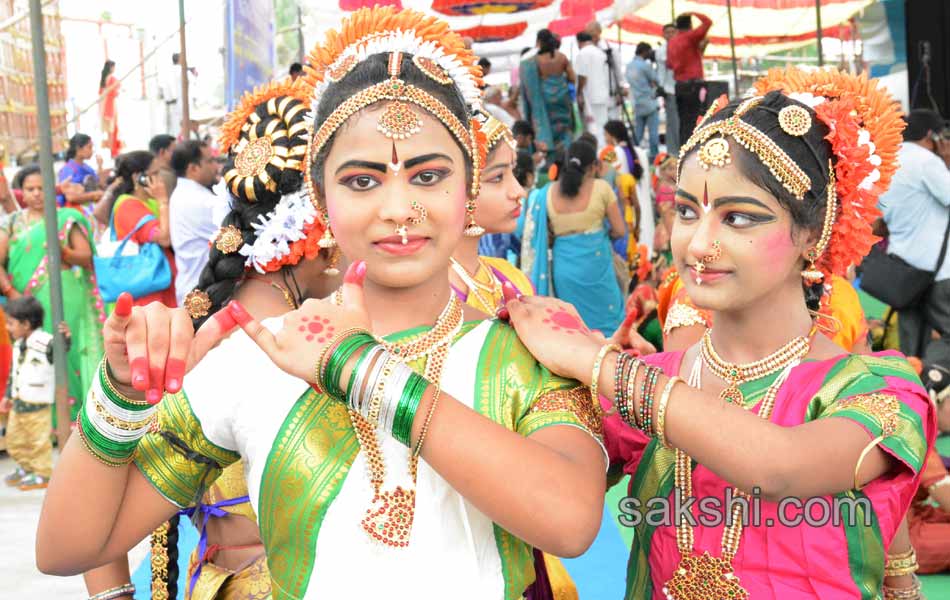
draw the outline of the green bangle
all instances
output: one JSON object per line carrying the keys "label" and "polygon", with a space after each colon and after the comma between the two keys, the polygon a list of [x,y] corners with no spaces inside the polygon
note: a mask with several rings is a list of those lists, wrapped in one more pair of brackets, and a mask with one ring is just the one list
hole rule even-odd
{"label": "green bangle", "polygon": [[100,384],[103,392],[111,401],[121,408],[132,411],[139,411],[148,410],[154,406],[143,400],[141,401],[134,400],[120,393],[115,387],[108,373],[107,361],[103,357],[99,371]]}
{"label": "green bangle", "polygon": [[344,339],[332,353],[327,363],[322,384],[323,389],[330,395],[338,399],[345,397],[344,391],[340,389],[340,380],[343,369],[353,354],[363,346],[376,343],[374,338],[366,333],[356,333]]}
{"label": "green bangle", "polygon": [[429,382],[417,373],[412,373],[402,391],[400,400],[397,406],[395,418],[393,422],[392,434],[395,439],[408,447],[411,440],[411,429],[422,398]]}
{"label": "green bangle", "polygon": [[82,409],[79,414],[80,424],[83,430],[88,446],[100,457],[115,461],[127,460],[133,455],[138,443],[137,441],[129,442],[117,442],[106,437],[93,425],[89,419],[86,408]]}

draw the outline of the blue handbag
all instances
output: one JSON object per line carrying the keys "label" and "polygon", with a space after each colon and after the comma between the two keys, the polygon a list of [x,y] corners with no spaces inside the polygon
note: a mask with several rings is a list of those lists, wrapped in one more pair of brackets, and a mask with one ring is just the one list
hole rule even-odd
{"label": "blue handbag", "polygon": [[161,246],[152,242],[140,245],[130,240],[132,236],[147,223],[156,219],[150,215],[143,216],[131,232],[119,241],[115,238],[114,213],[110,225],[110,241],[97,245],[97,254],[93,259],[96,276],[101,296],[105,302],[115,302],[121,293],[128,292],[136,299],[168,288],[172,281],[171,268]]}

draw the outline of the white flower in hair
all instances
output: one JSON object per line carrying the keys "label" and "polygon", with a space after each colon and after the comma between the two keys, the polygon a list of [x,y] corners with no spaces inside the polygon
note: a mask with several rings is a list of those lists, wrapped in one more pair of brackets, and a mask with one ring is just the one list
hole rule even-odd
{"label": "white flower in hair", "polygon": [[263,267],[271,262],[282,258],[290,253],[290,244],[306,237],[305,230],[306,226],[312,224],[317,217],[317,212],[304,189],[297,192],[283,196],[272,211],[259,217],[257,222],[250,224],[258,234],[253,244],[245,244],[238,252],[247,258],[245,266],[254,268],[261,273],[265,273]]}
{"label": "white flower in hair", "polygon": [[825,102],[827,99],[822,96],[817,96],[807,92],[797,92],[788,94],[788,97],[801,103],[806,105],[814,110],[819,105]]}
{"label": "white flower in hair", "polygon": [[[876,146],[871,140],[870,132],[862,128],[858,134],[858,146],[868,146],[869,155],[868,162],[873,166],[878,167],[882,164],[882,160],[880,156],[876,154]],[[880,179],[881,175],[879,169],[875,168],[861,182],[858,187],[865,190],[871,190],[874,184]]]}

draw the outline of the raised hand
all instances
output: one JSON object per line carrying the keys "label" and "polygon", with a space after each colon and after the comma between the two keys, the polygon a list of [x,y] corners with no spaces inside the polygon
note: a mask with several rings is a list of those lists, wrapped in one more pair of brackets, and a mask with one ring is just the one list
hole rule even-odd
{"label": "raised hand", "polygon": [[229,304],[228,309],[235,320],[280,369],[310,383],[315,383],[315,368],[325,349],[341,334],[351,329],[368,329],[372,325],[363,300],[363,283],[366,273],[366,264],[363,260],[352,263],[345,274],[342,288],[343,306],[336,306],[329,298],[321,300],[308,299],[296,310],[289,312],[284,316],[283,329],[274,334],[262,325],[236,301]]}
{"label": "raised hand", "polygon": [[117,300],[115,311],[107,320],[103,329],[106,359],[114,381],[131,395],[143,392],[148,402],[157,403],[165,392],[176,393],[181,390],[184,375],[213,347],[237,326],[230,311],[220,310],[195,333],[190,316],[184,308],[170,308],[157,302],[144,306],[132,307],[133,298],[127,293],[122,293]]}
{"label": "raised hand", "polygon": [[521,340],[536,359],[554,373],[583,381],[589,377],[592,365],[598,351],[607,341],[602,335],[588,328],[572,305],[554,298],[537,296],[512,296],[510,290],[505,289],[506,307],[510,322],[515,328]]}

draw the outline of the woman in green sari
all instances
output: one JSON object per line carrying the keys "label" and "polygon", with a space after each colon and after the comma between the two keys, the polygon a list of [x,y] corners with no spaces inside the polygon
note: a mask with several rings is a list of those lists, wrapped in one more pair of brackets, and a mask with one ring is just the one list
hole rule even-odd
{"label": "woman in green sari", "polygon": [[[60,207],[57,211],[58,233],[64,267],[62,274],[64,316],[71,335],[71,344],[67,355],[68,392],[71,420],[74,420],[85,392],[89,387],[103,349],[102,324],[105,320],[105,312],[92,269],[92,258],[95,251],[89,222],[78,210]],[[20,171],[14,181],[15,187],[22,188],[25,208],[4,217],[0,225],[0,292],[10,300],[26,294],[36,297],[44,307],[44,331],[54,333],[50,303],[47,244],[43,205],[43,186],[39,167],[31,164]]]}

